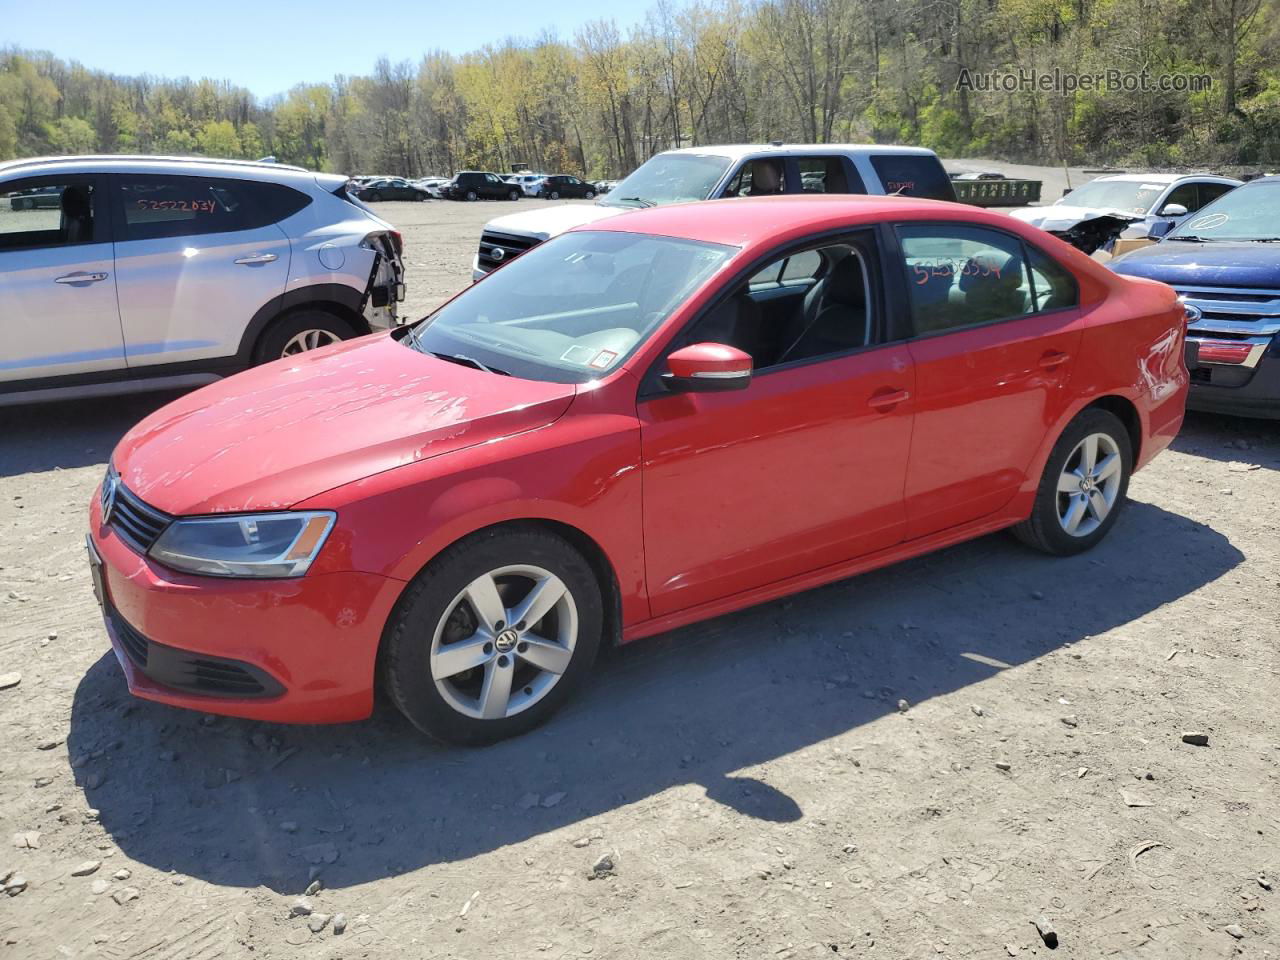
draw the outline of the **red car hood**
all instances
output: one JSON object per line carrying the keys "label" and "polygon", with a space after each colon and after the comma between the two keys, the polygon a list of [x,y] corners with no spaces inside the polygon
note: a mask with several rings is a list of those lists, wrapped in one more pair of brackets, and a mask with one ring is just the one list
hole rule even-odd
{"label": "red car hood", "polygon": [[287,508],[324,491],[401,465],[544,426],[559,418],[572,402],[575,386],[502,377],[423,355],[386,336],[353,341],[256,368],[197,391],[161,408],[134,427],[119,443],[112,458],[127,488],[162,511],[178,515]]}

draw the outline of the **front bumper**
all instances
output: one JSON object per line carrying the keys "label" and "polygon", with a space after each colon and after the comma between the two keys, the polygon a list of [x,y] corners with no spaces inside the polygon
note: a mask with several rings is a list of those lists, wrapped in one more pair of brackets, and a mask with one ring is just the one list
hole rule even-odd
{"label": "front bumper", "polygon": [[372,711],[376,656],[382,631],[404,583],[375,575],[355,572],[332,573],[284,580],[251,580],[190,576],[169,571],[140,555],[103,522],[97,495],[90,507],[90,543],[100,559],[105,626],[132,695],[191,710],[282,723],[337,723],[363,719]]}
{"label": "front bumper", "polygon": [[1274,343],[1262,353],[1255,365],[1202,362],[1199,355],[1203,341],[1188,336],[1187,360],[1191,378],[1187,407],[1193,410],[1264,419],[1280,419],[1280,349]]}

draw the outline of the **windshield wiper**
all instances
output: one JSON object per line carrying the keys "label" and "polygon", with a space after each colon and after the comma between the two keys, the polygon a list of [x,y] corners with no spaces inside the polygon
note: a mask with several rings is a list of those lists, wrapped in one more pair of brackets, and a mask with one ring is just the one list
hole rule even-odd
{"label": "windshield wiper", "polygon": [[1164,238],[1167,242],[1169,240],[1195,242],[1215,242],[1218,238],[1212,238],[1191,234],[1185,234],[1181,235],[1171,235]]}
{"label": "windshield wiper", "polygon": [[472,357],[461,355],[454,355],[432,351],[432,355],[440,359],[466,366],[470,366],[481,371],[502,376],[511,376],[507,371],[489,366]]}
{"label": "windshield wiper", "polygon": [[656,202],[636,196],[634,197],[621,197],[617,199],[622,202],[634,202],[646,208],[656,206]]}

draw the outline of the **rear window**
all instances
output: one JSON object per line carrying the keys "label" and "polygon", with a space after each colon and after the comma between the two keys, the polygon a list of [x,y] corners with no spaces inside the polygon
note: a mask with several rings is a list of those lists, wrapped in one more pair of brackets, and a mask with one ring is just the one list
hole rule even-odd
{"label": "rear window", "polygon": [[872,155],[869,161],[881,181],[887,194],[951,201],[955,199],[954,191],[940,161],[935,156],[917,155]]}

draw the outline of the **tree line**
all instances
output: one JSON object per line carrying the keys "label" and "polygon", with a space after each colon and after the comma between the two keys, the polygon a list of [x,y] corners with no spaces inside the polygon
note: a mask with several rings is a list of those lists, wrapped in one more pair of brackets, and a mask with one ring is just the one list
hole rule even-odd
{"label": "tree line", "polygon": [[[1280,0],[692,0],[659,0],[642,23],[624,30],[608,19],[587,23],[569,39],[550,34],[492,45],[461,56],[427,51],[418,62],[378,62],[367,76],[340,76],[263,101],[229,81],[110,75],[45,53],[10,49],[0,53],[0,158],[58,153],[160,153],[252,158],[268,155],[312,168],[354,174],[445,175],[464,168],[506,170],[519,161],[541,170],[607,177],[624,174],[654,153],[670,147],[733,142],[891,142],[929,146],[946,156],[977,156],[1045,163],[1187,166],[1280,164]],[[972,76],[1055,73],[1153,78],[1102,89],[1051,90],[1033,82],[1011,89],[974,84]],[[1153,81],[1175,75],[1211,78],[1212,84],[1171,92]]]}

